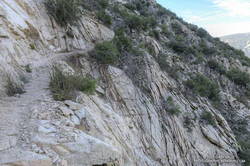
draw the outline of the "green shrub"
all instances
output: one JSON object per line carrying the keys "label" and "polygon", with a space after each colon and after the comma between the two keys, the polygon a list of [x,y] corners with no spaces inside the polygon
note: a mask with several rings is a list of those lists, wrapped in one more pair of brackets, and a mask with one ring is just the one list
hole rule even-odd
{"label": "green shrub", "polygon": [[165,35],[169,35],[170,32],[169,31],[167,25],[165,25],[165,24],[161,26],[161,30],[163,30],[161,32]]}
{"label": "green shrub", "polygon": [[94,11],[99,11],[104,10],[109,7],[109,0],[78,0],[80,3],[82,7],[83,8],[93,12]]}
{"label": "green shrub", "polygon": [[150,28],[148,27],[152,28],[155,28],[157,24],[157,23],[156,19],[152,16],[147,16],[149,17],[144,17],[145,21],[144,20],[144,25],[146,28],[144,29]]}
{"label": "green shrub", "polygon": [[250,67],[250,58],[245,55],[244,52],[240,52],[242,53],[238,54],[237,58],[239,59],[243,66],[247,66]]}
{"label": "green shrub", "polygon": [[208,47],[207,43],[206,42],[202,40],[202,41],[199,46],[199,50],[204,54],[207,55],[211,55],[215,53],[216,53],[216,48],[214,47]]}
{"label": "green shrub", "polygon": [[199,28],[197,31],[197,35],[202,38],[204,38],[208,36],[208,35],[207,31],[202,28]]}
{"label": "green shrub", "polygon": [[197,54],[197,50],[193,47],[188,45],[183,41],[182,37],[178,35],[176,39],[177,39],[176,41],[172,41],[168,44],[168,48],[169,47],[175,52],[179,54],[191,55],[191,54],[195,55]]}
{"label": "green shrub", "polygon": [[246,87],[250,85],[250,74],[246,73],[248,72],[239,71],[241,70],[234,68],[236,69],[232,69],[229,71],[227,73],[228,78],[238,85]]}
{"label": "green shrub", "polygon": [[97,13],[97,18],[102,21],[105,25],[111,25],[112,23],[112,19],[110,15],[106,14],[107,13],[103,10],[102,10],[98,12]]}
{"label": "green shrub", "polygon": [[160,35],[159,31],[155,30],[152,31],[148,34],[158,40],[160,40]]}
{"label": "green shrub", "polygon": [[145,50],[138,46],[134,46],[136,47],[132,47],[130,51],[130,53],[134,55],[135,56],[143,56],[144,55],[144,51],[142,50]]}
{"label": "green shrub", "polygon": [[109,4],[109,0],[97,0],[97,2],[102,9],[106,9],[107,8]]}
{"label": "green shrub", "polygon": [[196,93],[203,97],[207,97],[211,100],[214,101],[218,101],[219,99],[219,89],[218,85],[211,80],[205,76],[201,74],[197,74],[196,76],[191,78],[190,80],[186,81],[186,85]]}
{"label": "green shrub", "polygon": [[127,3],[123,5],[128,9],[133,11],[137,9],[137,8],[136,4],[132,3]]}
{"label": "green shrub", "polygon": [[51,74],[50,80],[50,84],[49,86],[55,100],[63,101],[64,100],[71,100],[73,97],[73,93],[76,91],[81,91],[85,93],[90,94],[94,93],[94,92],[96,88],[96,81],[88,77],[84,77],[73,75],[66,75],[61,72],[57,67],[54,67]]}
{"label": "green shrub", "polygon": [[35,44],[29,44],[30,48],[33,50],[37,49],[36,48]]}
{"label": "green shrub", "polygon": [[149,27],[151,28],[155,27],[156,23],[157,24],[156,20],[152,17],[146,17],[134,14],[128,13],[128,11],[124,10],[119,10],[120,15],[122,16],[124,20],[126,25],[132,30],[133,29],[139,31],[143,30],[147,30]]}
{"label": "green shrub", "polygon": [[45,0],[45,2],[44,3],[47,10],[48,14],[52,16],[57,22],[59,24],[62,26],[66,26],[68,24],[73,24],[77,22],[80,19],[81,13],[79,0]]}
{"label": "green shrub", "polygon": [[193,63],[194,64],[200,64],[205,61],[204,54],[200,52],[197,51],[195,54],[196,59],[195,60]]}
{"label": "green shrub", "polygon": [[174,52],[179,53],[184,53],[186,51],[187,47],[183,42],[172,41],[169,43],[169,47],[172,49],[173,49]]}
{"label": "green shrub", "polygon": [[115,45],[112,41],[105,41],[105,42],[97,44],[95,47],[94,51],[92,53],[92,57],[94,57],[97,61],[98,63],[103,64],[113,64],[117,62],[119,58],[120,54]]}
{"label": "green shrub", "polygon": [[216,121],[211,112],[205,111],[203,111],[200,118],[201,118],[201,122],[205,123],[206,124],[213,125],[211,126],[216,126]]}
{"label": "green shrub", "polygon": [[23,86],[19,85],[13,81],[9,75],[5,78],[7,78],[5,87],[6,89],[6,94],[9,96],[14,96],[16,94],[22,94],[26,91],[23,90]]}
{"label": "green shrub", "polygon": [[124,35],[126,35],[124,31],[125,30],[121,28],[117,30],[116,29],[115,36],[114,40],[116,44],[116,45],[120,52],[125,51],[123,50],[127,51],[130,51],[132,47],[132,40],[129,38]]}
{"label": "green shrub", "polygon": [[163,106],[163,107],[165,110],[166,111],[170,114],[173,115],[179,116],[179,115],[181,112],[179,108],[180,107],[176,105],[172,97],[168,97],[166,101],[164,101]]}
{"label": "green shrub", "polygon": [[144,26],[145,22],[142,17],[134,14],[128,14],[126,18],[125,17],[125,21],[127,25],[130,29],[134,29],[139,31],[143,29],[145,25]]}
{"label": "green shrub", "polygon": [[207,63],[210,69],[214,70],[221,74],[225,74],[226,72],[226,68],[225,70],[224,66],[220,65],[216,60],[209,60]]}
{"label": "green shrub", "polygon": [[166,54],[162,54],[162,53],[158,55],[157,61],[161,69],[161,70],[166,71],[169,75],[170,76],[176,80],[180,79],[179,78],[179,74],[180,68],[177,66],[170,66],[166,59],[167,57],[167,55]]}
{"label": "green shrub", "polygon": [[183,45],[185,41],[185,37],[181,34],[177,34],[176,36],[175,34],[175,38],[176,42],[183,42]]}
{"label": "green shrub", "polygon": [[188,28],[195,32],[198,30],[198,26],[197,25],[189,24],[188,23]]}
{"label": "green shrub", "polygon": [[240,159],[245,160],[245,163],[242,165],[246,166],[250,166],[250,141],[242,141],[238,143],[240,144],[242,149],[240,150],[238,154]]}
{"label": "green shrub", "polygon": [[182,34],[183,32],[183,31],[182,27],[179,23],[175,22],[171,24],[173,31],[177,34]]}

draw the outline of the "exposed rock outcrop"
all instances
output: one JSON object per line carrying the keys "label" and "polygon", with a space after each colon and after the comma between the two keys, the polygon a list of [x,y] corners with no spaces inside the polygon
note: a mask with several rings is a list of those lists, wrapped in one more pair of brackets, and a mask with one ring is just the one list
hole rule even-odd
{"label": "exposed rock outcrop", "polygon": [[[164,45],[153,37],[143,33],[140,39],[153,49],[152,55],[144,50],[143,55],[132,56],[130,52],[126,54],[127,61],[119,65],[99,65],[87,54],[97,43],[113,39],[115,34],[113,30],[103,25],[89,13],[83,15],[78,26],[71,26],[68,30],[58,26],[54,20],[47,15],[42,0],[1,0],[0,5],[0,61],[0,96],[2,96],[0,106],[0,165],[7,166],[100,166],[189,166],[197,165],[206,166],[206,161],[221,159],[233,161],[222,166],[236,166],[239,159],[238,154],[240,147],[224,113],[217,108],[208,98],[197,95],[195,99],[190,99],[192,95],[183,93],[186,84],[173,78],[176,73],[185,80],[189,79],[189,73],[210,73],[212,77],[220,78],[224,84],[226,90],[220,93],[224,106],[234,111],[238,115],[245,117],[249,114],[249,109],[243,104],[234,100],[231,91],[236,86],[224,76],[212,73],[203,63],[195,66],[189,65],[169,49],[163,49]],[[66,75],[80,74],[89,75],[99,81],[94,95],[77,92],[76,100],[54,101],[49,88],[50,71],[54,64]],[[6,75],[22,86],[26,93],[12,97],[5,97]],[[175,73],[163,70],[158,59],[163,51],[170,56],[166,57],[170,67],[177,66]],[[170,113],[165,106],[166,98],[171,98],[180,113],[179,115]],[[203,40],[198,37],[183,23],[184,31],[188,33],[186,38],[197,43]],[[203,112],[208,112],[213,124],[205,123],[200,119]],[[238,63],[242,70],[249,67],[242,67],[240,62],[230,59],[235,67]],[[33,73],[26,73],[25,68],[28,64],[33,69]],[[221,57],[221,61],[225,61],[225,66],[231,65],[225,57]],[[130,29],[132,38],[140,34]],[[24,84],[22,77],[28,78],[30,82]],[[213,49],[213,43],[206,41],[210,47],[209,49]],[[162,35],[162,41],[169,41]],[[152,0],[151,3],[157,3]]]}

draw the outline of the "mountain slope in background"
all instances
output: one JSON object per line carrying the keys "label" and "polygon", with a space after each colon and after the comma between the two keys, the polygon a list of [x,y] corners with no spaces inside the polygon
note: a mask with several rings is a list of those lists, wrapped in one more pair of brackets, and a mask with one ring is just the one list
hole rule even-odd
{"label": "mountain slope in background", "polygon": [[248,57],[250,57],[250,33],[244,33],[240,34],[235,34],[221,37],[221,40],[238,49],[239,49],[243,50]]}

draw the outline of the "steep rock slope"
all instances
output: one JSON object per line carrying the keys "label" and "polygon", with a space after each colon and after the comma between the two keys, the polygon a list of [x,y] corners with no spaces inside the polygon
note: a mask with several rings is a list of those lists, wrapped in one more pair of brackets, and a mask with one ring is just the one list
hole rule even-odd
{"label": "steep rock slope", "polygon": [[67,50],[69,51],[75,49],[84,49],[93,46],[93,42],[107,38],[112,38],[113,33],[103,26],[99,24],[94,20],[88,17],[83,17],[81,21],[81,26],[76,27],[72,27],[71,31],[74,33],[74,38],[70,37],[64,34],[68,31],[60,27],[52,20],[48,16],[43,4],[43,1],[27,1],[3,0],[0,3],[1,28],[0,26],[1,52],[1,81],[0,85],[1,95],[4,95],[4,87],[6,82],[6,78],[9,77],[15,81],[21,86],[22,83],[19,78],[25,77],[25,66],[30,65],[40,65],[38,64],[32,64],[35,62],[39,63],[42,58],[46,56],[51,56],[55,52],[62,52]]}
{"label": "steep rock slope", "polygon": [[239,49],[243,50],[248,57],[250,57],[250,33],[246,33],[242,34],[237,34],[226,36],[220,37],[222,41],[223,41],[231,45],[231,46],[236,48]]}
{"label": "steep rock slope", "polygon": [[[223,158],[225,166],[235,166],[239,164],[238,151],[242,155],[247,154],[247,149],[241,150],[238,140],[247,144],[249,136],[248,126],[249,110],[248,82],[231,78],[230,69],[235,68],[245,74],[249,73],[249,59],[239,56],[240,52],[213,38],[203,30],[193,25],[188,24],[152,1],[144,2],[139,0],[131,1],[110,1],[103,12],[98,14],[97,1],[83,0],[83,15],[76,26],[70,26],[70,31],[58,25],[53,18],[48,16],[42,1],[24,0],[2,0],[0,4],[3,36],[1,35],[2,48],[0,52],[3,56],[0,64],[2,68],[1,80],[6,80],[6,74],[21,86],[23,76],[31,79],[29,84],[24,85],[26,93],[12,97],[2,98],[0,116],[5,119],[1,122],[0,155],[0,164],[6,166],[20,165],[45,166],[55,165],[70,166],[97,166],[101,165],[124,166],[161,166],[170,165],[179,166],[206,165],[206,162],[212,162]],[[51,72],[51,65],[55,65],[66,74],[90,75],[98,81],[96,91],[92,96],[78,91],[73,100],[55,101],[49,90],[49,72]],[[86,53],[93,48],[95,43],[110,39],[121,54],[113,64],[102,63],[92,52]],[[4,97],[6,81],[2,81],[2,93]],[[30,63],[32,74],[27,73],[26,67]],[[62,54],[58,52],[67,52]]]}

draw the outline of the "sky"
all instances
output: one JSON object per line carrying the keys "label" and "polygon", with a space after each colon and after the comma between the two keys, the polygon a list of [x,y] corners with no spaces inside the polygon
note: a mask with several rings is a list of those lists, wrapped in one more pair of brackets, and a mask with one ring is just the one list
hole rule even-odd
{"label": "sky", "polygon": [[166,8],[172,11],[189,23],[192,23],[204,28],[212,35],[215,37],[219,37],[221,36],[239,33],[243,33],[250,32],[250,0],[157,0],[157,2]]}

